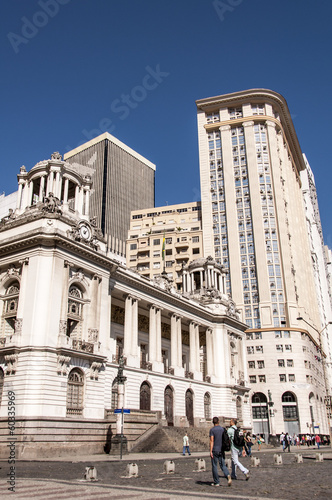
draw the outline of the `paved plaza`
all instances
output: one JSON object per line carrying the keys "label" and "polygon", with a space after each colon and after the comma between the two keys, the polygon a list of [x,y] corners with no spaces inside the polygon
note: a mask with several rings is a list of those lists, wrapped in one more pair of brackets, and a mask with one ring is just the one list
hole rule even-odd
{"label": "paved plaza", "polygon": [[[323,463],[315,461],[316,448],[298,450],[294,449],[293,453],[282,453],[281,449],[256,452],[252,455],[260,458],[260,466],[253,468],[248,457],[242,459],[242,463],[250,469],[251,476],[248,482],[239,470],[237,479],[229,489],[226,479],[220,478],[220,487],[211,486],[212,477],[210,460],[208,454],[196,453],[189,457],[183,457],[179,454],[159,455],[155,454],[125,455],[122,461],[118,458],[105,455],[86,457],[77,457],[43,461],[21,461],[16,463],[15,493],[8,491],[7,476],[10,467],[6,461],[0,462],[0,498],[31,499],[84,500],[92,498],[96,500],[110,499],[169,500],[184,498],[189,499],[220,498],[225,499],[248,499],[252,500],[267,499],[272,500],[276,499],[299,500],[330,499],[332,487],[332,454],[330,448],[322,450],[324,457]],[[97,470],[97,482],[84,482],[84,474],[86,466],[95,466]],[[127,463],[136,463],[138,467],[138,477],[126,477]],[[174,460],[175,472],[171,474],[164,474],[163,469],[164,460]],[[206,471],[195,471],[195,461],[198,457],[206,460]],[[273,454],[281,452],[283,461],[282,465],[275,465]],[[298,451],[303,454],[304,462],[299,464],[295,463],[295,455]]]}

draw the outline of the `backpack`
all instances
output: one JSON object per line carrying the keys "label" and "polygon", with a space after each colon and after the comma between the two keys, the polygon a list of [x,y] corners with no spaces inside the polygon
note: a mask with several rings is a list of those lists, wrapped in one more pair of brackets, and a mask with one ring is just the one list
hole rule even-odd
{"label": "backpack", "polygon": [[245,443],[243,432],[238,428],[237,427],[234,431],[233,443],[237,448],[241,448],[244,447]]}
{"label": "backpack", "polygon": [[222,451],[230,451],[231,447],[231,443],[230,438],[228,434],[226,429],[224,428],[222,436]]}

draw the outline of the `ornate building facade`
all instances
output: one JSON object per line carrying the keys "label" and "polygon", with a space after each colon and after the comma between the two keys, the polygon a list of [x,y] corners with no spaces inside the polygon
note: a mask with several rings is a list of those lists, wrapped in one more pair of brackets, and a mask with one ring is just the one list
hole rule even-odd
{"label": "ornate building facade", "polygon": [[[226,292],[224,269],[211,258],[201,260],[186,270],[186,296],[181,296],[166,278],[156,283],[127,268],[108,251],[107,244],[94,218],[90,218],[91,177],[82,175],[56,152],[50,159],[39,163],[28,172],[23,167],[18,176],[17,207],[0,220],[0,385],[1,389],[0,428],[3,443],[7,442],[8,432],[7,399],[15,395],[15,435],[18,458],[74,452],[74,450],[98,452],[103,450],[107,436],[115,433],[113,413],[117,406],[116,379],[120,355],[125,358],[125,373],[124,405],[131,410],[131,424],[125,428],[130,448],[138,437],[138,427],[153,414],[161,425],[194,426],[208,426],[214,414],[226,420],[236,415],[245,428],[251,428],[251,421],[244,331],[246,327],[240,320],[235,304]],[[5,444],[0,450],[3,457],[8,456]]]}

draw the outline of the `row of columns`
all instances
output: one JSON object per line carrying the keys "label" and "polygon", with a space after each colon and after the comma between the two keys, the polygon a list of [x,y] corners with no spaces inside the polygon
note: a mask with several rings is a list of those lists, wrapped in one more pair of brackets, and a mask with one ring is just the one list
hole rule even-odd
{"label": "row of columns", "polygon": [[[32,205],[33,201],[34,183],[35,181],[40,180],[38,197],[41,202],[44,196],[48,196],[50,192],[63,203],[63,208],[67,210],[68,206],[69,178],[62,176],[60,170],[50,170],[49,174],[38,177],[31,180],[28,180],[25,175],[19,176],[17,206],[18,210],[23,210],[27,207]],[[81,186],[77,184],[75,187],[75,196],[74,209],[80,213],[85,215],[89,215],[90,199],[90,185]],[[61,199],[62,195],[62,187],[63,189],[63,199]]]}
{"label": "row of columns", "polygon": [[194,274],[199,272],[200,276],[200,288],[202,289],[204,283],[207,289],[214,288],[224,294],[226,289],[225,276],[218,270],[213,267],[208,267],[206,268],[201,268],[193,269],[189,271],[185,269],[183,271],[183,289],[184,293],[189,293],[194,292],[196,288],[195,283]]}
{"label": "row of columns", "polygon": [[[127,365],[138,368],[140,367],[140,348],[138,340],[138,305],[139,299],[131,295],[125,296],[125,308],[124,331],[123,356],[127,359]],[[161,307],[152,303],[149,307],[149,339],[148,360],[152,365],[152,370],[160,373],[164,373],[164,367],[162,354]],[[175,376],[185,376],[185,370],[182,365],[182,317],[174,312],[171,317],[170,360],[170,367]],[[195,380],[202,380],[203,376],[200,369],[200,351],[199,324],[192,321],[189,325],[189,371],[192,373]],[[211,376],[214,372],[213,366],[213,353],[212,330],[208,328],[206,332],[207,370],[207,374]]]}

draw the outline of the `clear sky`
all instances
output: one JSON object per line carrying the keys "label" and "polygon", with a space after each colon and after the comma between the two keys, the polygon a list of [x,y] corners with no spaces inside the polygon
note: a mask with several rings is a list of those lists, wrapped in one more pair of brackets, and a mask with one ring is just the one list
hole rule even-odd
{"label": "clear sky", "polygon": [[279,92],[286,98],[300,142],[315,175],[325,242],[332,248],[331,186],[332,182],[330,150],[332,114],[332,100],[328,97],[331,86],[331,32],[332,2],[323,0],[119,0],[2,0],[0,9],[1,21],[1,72],[0,76],[1,108],[1,177],[0,192],[10,193],[18,189],[16,176],[22,163],[29,169],[56,150],[62,154],[106,130],[156,164],[156,206],[200,200],[196,112],[195,100],[251,88],[267,88]]}

